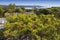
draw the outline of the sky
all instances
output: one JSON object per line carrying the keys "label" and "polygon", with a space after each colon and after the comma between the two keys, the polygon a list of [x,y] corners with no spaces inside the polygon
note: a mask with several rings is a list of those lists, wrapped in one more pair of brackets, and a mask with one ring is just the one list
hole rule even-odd
{"label": "sky", "polygon": [[0,5],[7,5],[13,3],[11,4],[22,5],[37,5],[50,7],[55,6],[60,6],[60,0],[0,0]]}

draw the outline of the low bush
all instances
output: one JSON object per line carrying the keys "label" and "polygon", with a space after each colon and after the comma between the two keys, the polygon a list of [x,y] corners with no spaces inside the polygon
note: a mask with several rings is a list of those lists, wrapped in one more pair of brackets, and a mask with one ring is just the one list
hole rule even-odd
{"label": "low bush", "polygon": [[10,14],[7,18],[6,16],[7,22],[5,24],[5,28],[3,34],[4,32],[4,37],[7,38],[11,38],[12,39],[13,37],[13,40],[15,39],[18,40],[18,39],[23,40],[23,39],[30,40],[60,40],[60,19],[55,18],[53,14],[43,15],[45,14],[40,14],[39,17],[36,15],[32,13],[28,14],[19,14],[15,15],[17,14],[11,15]]}

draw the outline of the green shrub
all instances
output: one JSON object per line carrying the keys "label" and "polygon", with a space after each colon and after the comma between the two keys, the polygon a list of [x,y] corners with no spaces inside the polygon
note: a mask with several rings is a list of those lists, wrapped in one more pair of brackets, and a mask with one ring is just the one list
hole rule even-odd
{"label": "green shrub", "polygon": [[[20,37],[21,39],[23,39],[23,37],[26,37],[27,38],[27,36],[32,39],[31,40],[60,40],[59,36],[60,37],[60,19],[55,18],[53,14],[44,15],[44,14],[39,15],[39,17],[37,15],[35,15],[36,14],[30,13],[30,14],[18,14],[18,15],[12,15],[5,18],[7,19],[7,22],[5,23],[5,29],[3,33],[4,33],[4,36],[8,38],[9,37],[10,38],[16,37],[18,39]],[[31,38],[32,37],[32,38]]]}

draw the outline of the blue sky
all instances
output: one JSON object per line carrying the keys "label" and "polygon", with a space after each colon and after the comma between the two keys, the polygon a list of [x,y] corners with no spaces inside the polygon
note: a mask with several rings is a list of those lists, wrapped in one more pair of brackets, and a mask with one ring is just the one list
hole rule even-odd
{"label": "blue sky", "polygon": [[3,5],[7,5],[11,3],[14,4],[15,3],[17,5],[37,5],[50,7],[51,6],[60,6],[60,0],[0,0],[0,4]]}

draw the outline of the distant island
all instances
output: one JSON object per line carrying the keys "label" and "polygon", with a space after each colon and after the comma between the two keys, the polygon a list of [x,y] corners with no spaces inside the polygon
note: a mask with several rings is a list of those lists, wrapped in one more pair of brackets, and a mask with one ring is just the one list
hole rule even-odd
{"label": "distant island", "polygon": [[[16,5],[16,8],[21,7],[23,7],[27,9],[38,8],[46,8],[48,7],[37,5]],[[1,6],[8,8],[7,7],[9,6],[7,5],[0,5]]]}

